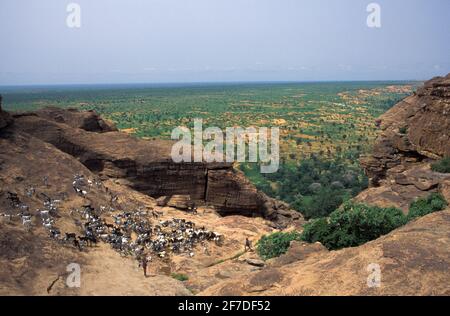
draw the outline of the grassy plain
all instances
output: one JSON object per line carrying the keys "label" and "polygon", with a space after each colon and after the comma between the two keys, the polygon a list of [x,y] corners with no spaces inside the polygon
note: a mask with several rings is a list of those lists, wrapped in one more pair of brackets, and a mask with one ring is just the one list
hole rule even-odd
{"label": "grassy plain", "polygon": [[[278,126],[280,130],[280,151],[281,167],[279,173],[270,175],[261,175],[257,165],[246,163],[239,166],[256,185],[270,195],[284,199],[300,211],[313,206],[308,212],[312,218],[315,214],[323,216],[335,207],[364,188],[364,176],[357,161],[360,154],[368,151],[377,134],[375,119],[397,102],[411,93],[419,83],[415,82],[324,82],[320,83],[266,83],[133,85],[64,86],[44,87],[0,87],[0,92],[4,97],[4,106],[6,110],[23,111],[49,106],[95,110],[103,116],[115,122],[120,130],[142,138],[158,138],[169,139],[172,129],[180,125],[193,128],[193,118],[202,118],[204,128],[214,126],[224,129],[231,126],[250,127],[267,127]],[[338,198],[329,205],[315,206],[331,194]],[[354,174],[353,180],[349,181],[349,174]]]}
{"label": "grassy plain", "polygon": [[341,82],[337,83],[272,83],[250,84],[203,84],[177,85],[137,85],[40,87],[10,88],[3,92],[5,99],[5,108],[11,110],[28,110],[48,106],[70,107],[82,109],[92,109],[115,122],[119,128],[140,137],[170,138],[171,130],[177,126],[192,126],[193,118],[202,118],[205,127],[212,126],[223,128],[230,126],[279,126],[281,131],[281,150],[282,158],[288,160],[298,160],[314,153],[324,156],[332,157],[334,153],[366,147],[376,135],[374,118],[381,114],[396,102],[411,92],[415,83],[395,82]]}

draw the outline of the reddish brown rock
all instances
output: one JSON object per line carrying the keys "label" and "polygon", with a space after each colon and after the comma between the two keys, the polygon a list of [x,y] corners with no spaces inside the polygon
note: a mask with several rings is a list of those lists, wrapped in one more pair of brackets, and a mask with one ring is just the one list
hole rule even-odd
{"label": "reddish brown rock", "polygon": [[190,195],[173,195],[171,196],[164,196],[157,199],[157,205],[160,206],[167,206],[174,207],[180,209],[188,209],[188,208],[191,204],[191,202]]}
{"label": "reddish brown rock", "polygon": [[[207,180],[208,182],[206,193],[206,201],[214,206],[221,208],[222,213],[233,214],[239,214],[244,209],[247,216],[256,216],[263,210],[265,210],[264,204],[268,198],[262,193],[257,190],[245,177],[241,172],[234,171],[230,169],[224,169],[220,170],[208,170]],[[271,210],[267,210],[264,217],[269,217],[273,214],[270,213]]]}
{"label": "reddish brown rock", "polygon": [[372,154],[361,159],[361,163],[370,179],[371,188],[361,193],[356,197],[357,201],[385,207],[390,206],[395,206],[407,212],[410,204],[415,199],[427,196],[432,192],[442,191],[442,183],[450,179],[450,175],[433,172],[430,168],[430,162],[450,155],[450,74],[445,77],[437,77],[427,82],[413,95],[406,98],[380,117],[380,126],[382,131],[376,141]]}
{"label": "reddish brown rock", "polygon": [[33,112],[32,114],[45,119],[54,121],[59,123],[63,123],[68,125],[74,128],[79,128],[88,131],[101,133],[103,132],[118,131],[118,130],[113,122],[104,119],[99,116],[96,112],[92,110],[88,111],[80,111],[76,109],[63,109],[55,107],[49,107],[40,109]]}
{"label": "reddish brown rock", "polygon": [[[91,205],[101,214],[101,206],[118,210],[126,210],[132,212],[140,208],[147,210],[155,209],[155,201],[150,197],[118,183],[120,179],[100,181],[98,176],[83,165],[79,160],[50,144],[10,126],[0,131],[0,214],[6,213],[15,217],[0,216],[0,295],[189,295],[193,293],[187,290],[184,283],[170,277],[170,272],[187,273],[193,290],[199,291],[222,280],[212,276],[230,264],[232,275],[247,273],[254,267],[233,262],[229,260],[217,266],[213,266],[207,271],[206,266],[234,256],[241,251],[246,237],[257,240],[263,235],[274,232],[269,226],[270,222],[261,218],[251,218],[240,216],[232,216],[222,217],[212,210],[202,207],[203,213],[196,215],[168,207],[156,211],[157,215],[149,213],[148,220],[155,226],[162,220],[180,218],[194,222],[197,227],[206,227],[221,234],[225,237],[222,245],[211,243],[195,246],[193,257],[175,254],[170,255],[169,261],[162,261],[154,256],[149,268],[152,274],[151,279],[143,277],[141,269],[137,269],[137,262],[130,257],[122,257],[107,244],[100,242],[97,246],[86,248],[81,251],[69,244],[58,242],[48,237],[48,232],[42,225],[39,211],[47,197],[59,200],[55,225],[62,233],[73,232],[80,236],[85,230],[75,222],[81,220],[74,209],[81,209],[85,205]],[[83,286],[79,288],[67,288],[61,275],[65,276],[67,264],[75,261],[83,266]],[[17,198],[28,206],[32,219],[32,231],[27,231],[22,224],[19,216],[21,209],[11,204],[10,193],[17,194]],[[86,187],[88,193],[82,196],[76,193],[72,184],[75,174],[81,174],[94,184]],[[112,225],[113,221],[108,211],[99,215]],[[112,202],[111,196],[118,196],[118,201]],[[27,190],[32,187],[34,191],[29,196]],[[45,290],[55,281],[50,291]]]}
{"label": "reddish brown rock", "polygon": [[380,117],[382,131],[377,140],[372,155],[361,158],[361,163],[364,167],[373,185],[379,185],[379,181],[385,177],[387,170],[399,165],[405,165],[429,159],[439,159],[450,155],[450,74],[445,77],[437,77],[427,82],[413,95],[404,99]]}
{"label": "reddish brown rock", "polygon": [[449,204],[450,206],[450,180],[445,180],[447,181],[443,181],[440,185],[440,191]]}
{"label": "reddish brown rock", "polygon": [[[202,202],[214,206],[221,215],[239,214],[247,216],[261,216],[275,222],[279,225],[285,226],[302,219],[300,214],[292,210],[285,204],[275,201],[259,191],[245,178],[243,174],[233,169],[232,164],[228,163],[176,163],[172,161],[170,153],[174,142],[161,140],[142,140],[121,132],[101,130],[97,132],[94,122],[99,122],[98,116],[92,113],[85,114],[77,111],[55,110],[51,108],[36,112],[18,114],[14,116],[15,123],[11,131],[30,134],[76,158],[86,167],[104,179],[114,179],[119,183],[156,198],[163,196],[169,197],[176,195],[188,196],[190,200]],[[73,118],[74,122],[69,125],[65,122]]]}
{"label": "reddish brown rock", "polygon": [[[276,268],[269,265],[261,270],[234,277],[212,286],[199,293],[199,295],[379,295],[450,295],[450,274],[448,273],[450,265],[450,209],[430,214],[412,222],[376,240],[367,243],[361,246],[334,251],[320,251],[316,254],[312,253],[304,258]],[[381,276],[381,281],[378,286],[369,286],[370,277],[373,272],[373,266],[380,268]]]}
{"label": "reddish brown rock", "polygon": [[319,242],[313,243],[309,243],[297,241],[293,240],[291,243],[289,248],[287,252],[279,257],[270,260],[270,265],[275,267],[279,267],[304,260],[312,256],[321,256],[325,255],[329,251]]}

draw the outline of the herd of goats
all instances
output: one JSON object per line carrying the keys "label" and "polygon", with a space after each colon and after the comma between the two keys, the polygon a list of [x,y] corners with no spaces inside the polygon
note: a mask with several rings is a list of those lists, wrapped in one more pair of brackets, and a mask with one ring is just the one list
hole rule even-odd
{"label": "herd of goats", "polygon": [[[83,233],[79,235],[67,232],[62,235],[60,231],[55,225],[55,219],[58,215],[58,204],[62,201],[52,199],[44,195],[45,199],[42,209],[37,210],[37,214],[43,226],[48,232],[50,237],[63,244],[73,245],[81,251],[85,248],[96,244],[100,241],[108,243],[123,256],[132,256],[139,260],[144,256],[148,257],[150,252],[161,258],[166,257],[169,253],[184,254],[194,257],[194,249],[197,244],[203,245],[204,252],[208,253],[205,242],[211,241],[221,246],[223,239],[223,235],[205,229],[205,227],[197,228],[193,222],[183,219],[173,218],[169,220],[158,220],[158,225],[152,225],[148,219],[150,216],[158,218],[162,213],[151,210],[138,209],[133,212],[117,211],[112,208],[101,207],[97,211],[90,205],[83,206],[83,208],[69,211],[75,223]],[[17,194],[8,192],[8,199],[13,207],[18,210],[17,215],[9,214],[1,214],[10,220],[15,216],[19,216],[23,224],[29,231],[33,225],[32,216],[27,205],[21,202]],[[102,185],[101,182],[94,182],[86,179],[81,175],[75,175],[72,185],[76,193],[81,196],[86,196],[89,186]],[[109,223],[97,214],[107,211],[114,223]],[[35,192],[35,188],[29,188],[26,193],[30,198]],[[111,199],[118,199],[114,195]],[[49,180],[44,178],[44,182]]]}

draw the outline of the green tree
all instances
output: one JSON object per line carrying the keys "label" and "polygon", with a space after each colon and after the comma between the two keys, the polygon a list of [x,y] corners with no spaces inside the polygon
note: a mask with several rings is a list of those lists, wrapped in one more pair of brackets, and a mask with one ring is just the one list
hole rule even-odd
{"label": "green tree", "polygon": [[386,234],[396,228],[405,224],[407,220],[402,211],[395,208],[383,208],[350,202],[347,202],[339,209],[331,213],[329,219],[318,219],[309,223],[305,224],[301,239],[310,242],[320,241],[325,246],[329,249],[339,249],[347,247],[357,246]]}

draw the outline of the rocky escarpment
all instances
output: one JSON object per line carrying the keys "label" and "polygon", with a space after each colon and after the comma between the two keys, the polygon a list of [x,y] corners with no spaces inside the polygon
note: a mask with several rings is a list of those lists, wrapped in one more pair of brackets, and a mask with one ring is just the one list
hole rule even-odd
{"label": "rocky escarpment", "polygon": [[33,112],[13,114],[14,124],[8,128],[11,132],[17,132],[29,134],[43,141],[76,158],[86,167],[104,179],[112,179],[133,189],[156,198],[164,196],[183,195],[198,203],[205,203],[216,208],[221,215],[238,214],[248,216],[261,216],[283,226],[302,219],[300,214],[290,209],[286,204],[273,200],[257,190],[248,180],[229,163],[173,163],[170,154],[173,141],[153,140],[141,140],[116,130],[112,124],[106,122],[93,112],[79,112],[75,110],[65,110],[49,108]]}
{"label": "rocky escarpment", "polygon": [[63,109],[55,107],[48,107],[35,112],[34,114],[42,118],[57,122],[66,124],[74,128],[79,128],[87,131],[103,133],[103,132],[118,131],[118,130],[114,123],[110,121],[104,119],[99,116],[96,112],[92,110],[86,111],[79,111],[75,109]]}
{"label": "rocky escarpment", "polygon": [[[194,275],[216,262],[233,256],[242,251],[246,237],[256,241],[263,235],[274,231],[270,222],[260,217],[252,218],[241,216],[220,216],[209,207],[199,207],[198,215],[168,207],[158,207],[153,198],[110,180],[101,181],[98,174],[91,171],[74,157],[27,133],[17,130],[10,125],[0,131],[0,295],[192,295],[192,290],[200,290],[223,280],[218,276],[207,274]],[[149,271],[150,277],[146,279],[133,256],[123,257],[107,243],[101,242],[91,247],[84,245],[81,252],[70,243],[63,240],[65,233],[75,233],[80,236],[85,235],[85,217],[80,214],[85,207],[93,208],[98,216],[110,224],[116,223],[111,215],[119,214],[123,211],[132,212],[147,212],[147,218],[153,227],[166,220],[181,219],[195,223],[196,227],[206,227],[223,235],[223,244],[217,245],[212,242],[197,245],[193,248],[194,256],[168,251],[167,257],[159,258],[153,251]],[[66,287],[67,264],[79,263],[82,270],[82,286],[78,288]],[[42,221],[46,217],[41,213],[49,199],[56,207],[51,214],[53,228],[61,233],[61,239],[52,239]],[[85,194],[78,194],[73,187],[74,175],[83,175],[86,180]],[[249,273],[252,267],[246,264],[230,264],[235,274]],[[188,274],[190,279],[189,289],[181,282],[171,277],[171,273]],[[23,216],[31,217],[29,226],[23,224]]]}
{"label": "rocky escarpment", "polygon": [[[320,244],[306,244],[293,241],[287,253],[277,258],[267,261],[264,268],[214,285],[201,292],[201,295],[379,295],[450,295],[450,289],[448,285],[450,281],[450,208],[433,213],[412,221],[384,236],[360,246],[333,251],[328,251]],[[371,181],[371,187],[357,195],[356,200],[369,204],[388,207],[393,206],[401,208],[407,213],[410,202],[420,197],[439,191],[450,204],[450,174],[440,173],[431,170],[430,163],[440,158],[450,156],[450,75],[444,78],[436,78],[427,82],[412,96],[405,99],[382,116],[377,122],[381,128],[381,132],[375,144],[373,154],[362,159],[362,163]],[[372,284],[376,278],[376,271],[379,271],[379,285]]]}
{"label": "rocky escarpment", "polygon": [[[290,213],[282,203],[267,198],[228,164],[198,164],[174,165],[165,158],[171,143],[158,141],[146,142],[103,127],[99,124],[85,124],[81,117],[98,120],[92,113],[72,111],[55,116],[51,110],[44,114],[39,111],[11,116],[0,112],[5,123],[0,127],[0,208],[3,215],[0,219],[0,294],[41,295],[264,295],[449,295],[450,239],[450,208],[427,215],[364,245],[335,251],[328,251],[321,245],[294,241],[286,254],[264,262],[259,259],[256,252],[243,252],[245,238],[255,242],[265,235],[275,231],[267,219],[238,216],[220,216],[207,207],[200,207],[197,215],[169,207],[159,207],[150,195],[169,194],[176,205],[186,194],[217,206],[225,214],[236,212],[289,219]],[[54,224],[63,232],[82,232],[75,209],[81,209],[87,205],[94,207],[106,221],[113,223],[110,210],[155,210],[147,214],[153,225],[175,217],[195,222],[197,227],[205,226],[225,236],[223,245],[209,244],[196,246],[194,256],[172,253],[166,258],[154,258],[149,266],[152,276],[146,279],[132,259],[122,257],[105,243],[80,251],[70,245],[51,239],[41,223],[39,211],[48,197],[59,201]],[[409,111],[409,104],[401,103],[386,114],[380,125],[387,126],[389,116],[393,122],[381,132],[374,155],[365,158],[367,171],[372,180],[372,186],[357,197],[367,202],[401,206],[423,194],[439,190],[450,203],[450,182],[447,174],[431,172],[429,163],[439,155],[439,133],[424,137],[431,141],[413,141],[409,151],[397,145],[397,138],[406,133],[394,128],[395,124],[420,120],[419,113],[428,116],[428,111],[413,111],[414,115],[394,114]],[[82,266],[82,288],[67,288],[64,281],[68,264],[75,262]],[[424,87],[431,97],[423,108],[447,102],[445,88],[440,78],[432,88]],[[86,194],[78,195],[72,187],[74,174],[82,174],[93,183]],[[28,206],[33,220],[30,232],[19,219],[22,208],[13,205],[16,198]],[[172,272],[189,276],[187,281],[181,282],[170,277]],[[80,117],[79,123],[68,122],[69,115]],[[443,122],[449,117],[446,112],[436,117]],[[406,100],[422,100],[419,92]],[[376,284],[376,270],[381,273]]]}
{"label": "rocky escarpment", "polygon": [[[444,211],[430,214],[384,236],[361,246],[334,251],[326,251],[318,244],[303,245],[294,243],[285,255],[268,263],[263,269],[233,278],[207,288],[199,295],[222,295],[229,296],[252,295],[296,295],[300,296],[333,295],[450,295],[449,283],[450,279],[449,269],[450,265],[450,209]],[[380,283],[376,285],[371,284],[377,270],[380,272]]]}
{"label": "rocky escarpment", "polygon": [[407,165],[429,159],[437,159],[450,155],[450,74],[445,77],[439,77],[428,81],[411,96],[406,98],[384,114],[376,121],[382,131],[377,140],[371,156],[362,159],[362,163],[366,170],[372,184],[376,186],[380,180],[385,177],[387,170],[400,165]]}
{"label": "rocky escarpment", "polygon": [[381,132],[375,143],[372,155],[361,158],[361,163],[370,179],[371,188],[360,194],[356,199],[372,204],[383,206],[393,205],[401,208],[406,211],[410,202],[419,197],[425,196],[432,192],[439,191],[450,182],[450,175],[434,172],[430,169],[430,163],[441,158],[450,156],[450,74],[445,77],[438,77],[428,81],[411,96],[407,97],[388,111],[377,120]]}

